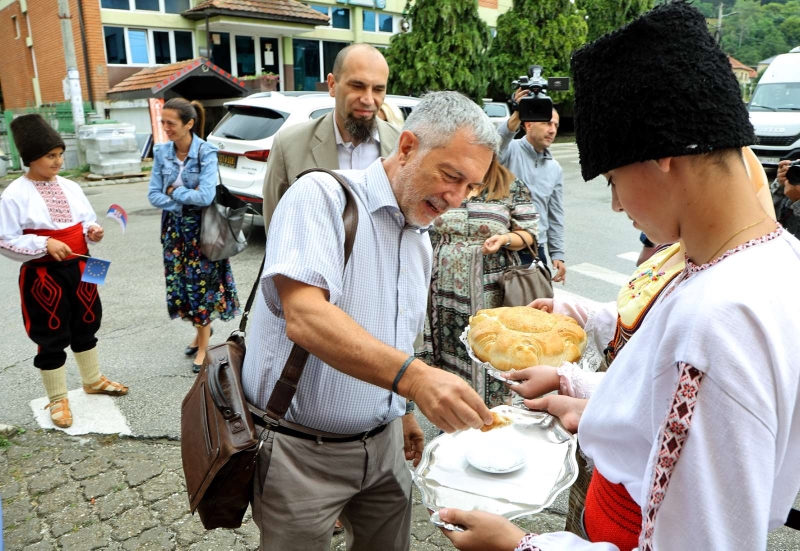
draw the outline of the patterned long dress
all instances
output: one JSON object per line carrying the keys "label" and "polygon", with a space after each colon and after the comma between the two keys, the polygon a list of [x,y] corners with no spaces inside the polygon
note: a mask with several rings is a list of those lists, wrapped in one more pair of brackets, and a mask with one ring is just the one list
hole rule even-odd
{"label": "patterned long dress", "polygon": [[538,217],[528,189],[522,181],[516,180],[511,184],[509,196],[503,199],[486,201],[486,192],[437,218],[431,233],[433,248],[433,264],[428,313],[426,318],[423,344],[416,350],[416,356],[427,363],[458,375],[471,384],[489,407],[502,404],[508,393],[500,382],[485,376],[485,372],[471,361],[459,337],[468,324],[470,316],[480,309],[500,307],[503,302],[503,292],[499,282],[506,268],[520,263],[517,253],[502,249],[494,254],[484,256],[481,249],[485,240],[493,235],[506,233],[512,230],[524,230],[538,236]]}
{"label": "patterned long dress", "polygon": [[191,322],[196,326],[206,326],[215,318],[228,322],[240,314],[237,293],[229,259],[213,261],[205,257],[200,250],[200,232],[202,207],[184,206],[181,217],[164,210],[162,214],[162,231],[161,236],[164,253],[164,262],[168,313],[172,319],[180,318]]}

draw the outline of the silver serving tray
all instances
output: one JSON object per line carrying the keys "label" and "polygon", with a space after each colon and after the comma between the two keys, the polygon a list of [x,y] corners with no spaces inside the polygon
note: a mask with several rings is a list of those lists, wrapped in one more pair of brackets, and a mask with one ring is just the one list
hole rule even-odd
{"label": "silver serving tray", "polygon": [[[467,510],[479,510],[498,514],[510,520],[523,516],[537,513],[552,504],[558,495],[573,484],[578,475],[578,467],[576,458],[577,438],[566,430],[556,418],[546,413],[502,405],[491,410],[512,417],[513,425],[480,434],[493,434],[492,445],[502,445],[503,440],[533,448],[537,455],[535,464],[530,463],[516,473],[490,475],[474,468],[464,461],[465,467],[459,478],[458,488],[444,485],[433,479],[437,458],[447,454],[452,460],[454,451],[462,448],[463,443],[456,442],[456,438],[475,437],[467,433],[479,432],[473,430],[441,435],[429,442],[424,449],[421,461],[413,474],[413,479],[421,494],[423,503],[429,510],[436,511],[442,508],[451,507]],[[519,495],[515,500],[482,495],[471,482],[480,481],[484,488],[493,483],[488,477],[495,477],[499,485],[507,485],[511,476],[544,476],[549,479],[537,479],[536,483],[542,490],[537,495],[527,494],[521,500]],[[542,472],[551,472],[549,477]],[[474,491],[466,491],[465,486]]]}
{"label": "silver serving tray", "polygon": [[490,376],[510,386],[517,386],[522,382],[509,380],[505,378],[504,374],[509,372],[500,370],[494,367],[488,362],[481,361],[474,353],[468,340],[468,336],[470,329],[468,325],[459,337],[459,339],[465,347],[470,358],[480,366]]}

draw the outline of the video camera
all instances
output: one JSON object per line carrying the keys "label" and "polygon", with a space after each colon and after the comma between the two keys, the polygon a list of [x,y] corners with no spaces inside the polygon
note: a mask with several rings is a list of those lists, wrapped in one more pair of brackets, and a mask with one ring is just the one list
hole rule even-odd
{"label": "video camera", "polygon": [[511,83],[514,90],[520,88],[529,91],[528,96],[521,98],[518,103],[514,101],[512,93],[511,107],[512,111],[518,111],[521,122],[549,122],[552,117],[553,101],[546,95],[545,90],[558,91],[565,91],[569,89],[569,77],[551,77],[545,80],[542,76],[542,66],[532,64],[529,68],[529,75],[520,77]]}
{"label": "video camera", "polygon": [[796,160],[790,163],[786,176],[789,183],[796,186],[800,185],[800,160]]}

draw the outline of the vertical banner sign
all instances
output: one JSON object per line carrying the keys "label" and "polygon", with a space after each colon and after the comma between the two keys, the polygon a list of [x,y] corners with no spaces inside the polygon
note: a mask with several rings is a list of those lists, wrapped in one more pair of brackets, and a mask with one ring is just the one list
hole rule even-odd
{"label": "vertical banner sign", "polygon": [[164,98],[148,98],[152,131],[154,144],[160,144],[169,141],[164,131],[161,121],[161,117],[164,104]]}

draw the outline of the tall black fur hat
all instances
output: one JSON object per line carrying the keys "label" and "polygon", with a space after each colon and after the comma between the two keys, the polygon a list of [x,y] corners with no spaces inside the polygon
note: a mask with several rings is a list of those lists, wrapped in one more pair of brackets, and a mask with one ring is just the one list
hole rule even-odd
{"label": "tall black fur hat", "polygon": [[572,55],[575,96],[574,122],[583,178],[587,181],[607,171],[634,163],[666,157],[699,154],[726,148],[738,148],[755,143],[755,135],[737,82],[728,59],[709,33],[704,15],[685,2],[679,1],[659,6],[623,27],[583,47]]}
{"label": "tall black fur hat", "polygon": [[65,149],[65,143],[59,134],[39,114],[29,114],[14,118],[10,125],[14,141],[24,164],[30,167],[30,163],[40,158],[56,147],[61,147]]}

